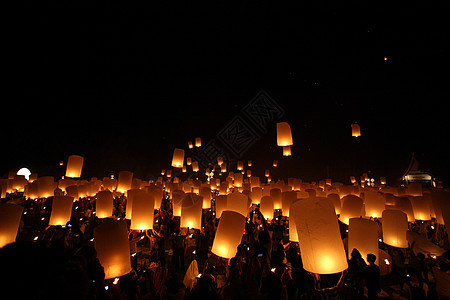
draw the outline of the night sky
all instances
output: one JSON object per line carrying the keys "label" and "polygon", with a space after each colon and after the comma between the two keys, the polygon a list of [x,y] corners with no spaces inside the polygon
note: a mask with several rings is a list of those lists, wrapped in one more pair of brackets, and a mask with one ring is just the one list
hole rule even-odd
{"label": "night sky", "polygon": [[[285,112],[278,120],[291,124],[294,142],[292,157],[284,158],[276,144],[276,122],[268,123],[266,131],[239,159],[252,159],[254,174],[258,176],[277,158],[281,164],[273,173],[274,177],[297,176],[309,181],[328,177],[348,183],[348,176],[371,171],[375,177],[386,176],[392,184],[407,167],[412,153],[416,153],[422,168],[448,184],[449,148],[444,142],[449,140],[448,69],[445,65],[449,53],[448,16],[441,7],[444,2],[410,2],[400,9],[392,7],[391,1],[378,2],[376,7],[349,2],[345,6],[327,5],[323,2],[286,1],[188,1],[173,3],[158,1],[148,6],[128,8],[97,4],[78,7],[60,7],[59,2],[49,2],[46,9],[28,2],[18,18],[14,48],[17,66],[14,78],[18,98],[3,104],[3,154],[0,176],[25,166],[42,175],[62,176],[65,169],[57,164],[72,154],[85,156],[82,178],[101,177],[123,170],[133,171],[138,177],[146,180],[157,178],[161,169],[169,168],[174,147],[187,149],[187,142],[198,136],[202,137],[204,145],[215,137],[263,89]],[[361,125],[362,138],[352,138],[350,126],[354,121]]]}

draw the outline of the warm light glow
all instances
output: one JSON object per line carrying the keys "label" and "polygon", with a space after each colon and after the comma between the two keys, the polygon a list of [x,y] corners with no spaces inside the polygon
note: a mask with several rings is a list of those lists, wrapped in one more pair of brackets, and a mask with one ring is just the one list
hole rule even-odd
{"label": "warm light glow", "polygon": [[407,215],[403,212],[399,210],[384,210],[382,216],[382,221],[383,241],[387,244],[395,247],[404,248],[408,248],[408,242],[406,238],[406,234],[408,227]]}
{"label": "warm light glow", "polygon": [[279,122],[281,123],[277,123],[277,145],[280,146],[288,146],[293,145],[292,135],[291,133],[291,129],[288,123],[284,122]]}
{"label": "warm light glow", "polygon": [[80,156],[76,155],[70,155],[68,159],[65,176],[67,177],[76,178],[80,177],[83,165],[84,158]]}
{"label": "warm light glow", "polygon": [[283,156],[291,156],[291,147],[289,146],[283,146]]}
{"label": "warm light glow", "polygon": [[181,168],[183,167],[184,157],[185,153],[183,149],[181,149],[175,148],[173,153],[172,166],[173,167],[177,168]]}
{"label": "warm light glow", "polygon": [[355,123],[353,124],[351,124],[352,130],[352,137],[360,137],[361,135],[361,130],[359,125]]}
{"label": "warm light glow", "polygon": [[31,171],[29,169],[25,168],[20,168],[22,169],[18,170],[17,175],[23,175],[28,181],[29,179],[30,174],[31,176]]}
{"label": "warm light glow", "polygon": [[199,137],[198,136],[195,140],[195,147],[201,147],[201,138]]}
{"label": "warm light glow", "polygon": [[246,218],[242,215],[236,212],[232,211],[224,211],[221,216],[211,250],[211,252],[221,257],[227,258],[231,258],[235,256],[237,252],[237,248],[241,241],[245,226]]}

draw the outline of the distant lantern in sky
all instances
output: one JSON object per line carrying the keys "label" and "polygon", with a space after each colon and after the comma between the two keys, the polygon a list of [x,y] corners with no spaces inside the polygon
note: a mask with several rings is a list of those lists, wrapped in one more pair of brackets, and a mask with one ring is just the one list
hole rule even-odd
{"label": "distant lantern in sky", "polygon": [[223,157],[219,157],[221,156],[217,157],[217,162],[220,167],[223,163]]}
{"label": "distant lantern in sky", "polygon": [[278,165],[278,160],[274,160],[273,163],[273,167],[277,167]]}
{"label": "distant lantern in sky", "polygon": [[193,161],[192,164],[192,168],[193,172],[198,172],[199,170],[198,162],[197,161]]}
{"label": "distant lantern in sky", "polygon": [[280,146],[288,146],[293,145],[292,135],[291,133],[291,129],[288,123],[284,122],[279,122],[281,123],[277,123],[277,145]]}
{"label": "distant lantern in sky", "polygon": [[69,156],[68,161],[66,167],[66,171],[65,176],[68,177],[75,178],[79,178],[81,175],[81,173],[83,165],[84,158],[81,156],[76,155],[73,155]]}
{"label": "distant lantern in sky", "polygon": [[135,194],[134,194],[132,207],[131,222],[130,229],[139,230],[144,230],[153,229],[154,210],[155,202],[154,196],[150,193],[143,190],[137,190]]}
{"label": "distant lantern in sky", "polygon": [[178,168],[182,168],[183,166],[184,161],[185,151],[182,149],[175,148],[173,153],[172,166],[173,167]]}
{"label": "distant lantern in sky", "polygon": [[408,246],[407,236],[408,224],[407,215],[403,212],[399,210],[384,210],[382,216],[382,224],[383,238],[383,242],[391,246],[402,248],[407,248]]}
{"label": "distant lantern in sky", "polygon": [[291,156],[291,147],[289,146],[283,146],[283,156]]}
{"label": "distant lantern in sky", "polygon": [[193,144],[192,141],[188,141],[188,148],[191,149],[193,148]]}
{"label": "distant lantern in sky", "polygon": [[352,137],[359,137],[361,136],[361,132],[359,124],[355,123],[353,123],[352,125],[351,123],[352,133]]}
{"label": "distant lantern in sky", "polygon": [[67,196],[54,196],[53,198],[52,205],[52,209],[49,222],[49,225],[59,225],[64,226],[69,221],[70,221],[73,203],[73,197]]}
{"label": "distant lantern in sky", "polygon": [[270,171],[271,170],[267,169],[265,171],[265,177],[269,177],[270,175]]}
{"label": "distant lantern in sky", "polygon": [[243,169],[243,162],[242,161],[238,161],[237,164],[237,169],[238,171],[242,171]]}
{"label": "distant lantern in sky", "polygon": [[103,190],[105,191],[100,191],[97,193],[96,208],[96,216],[99,218],[107,218],[112,216],[113,212],[113,193],[108,190]]}
{"label": "distant lantern in sky", "polygon": [[200,137],[196,137],[195,140],[195,147],[201,147],[201,138]]}
{"label": "distant lantern in sky", "polygon": [[248,160],[247,164],[249,168],[250,167],[252,166],[252,160]]}
{"label": "distant lantern in sky", "polygon": [[118,180],[117,191],[124,193],[128,190],[132,188],[131,187],[133,177],[133,173],[128,171],[120,171],[119,174]]}
{"label": "distant lantern in sky", "polygon": [[335,210],[334,206],[330,200],[325,198],[310,198],[294,202],[291,207],[295,207],[291,212],[291,218],[295,218],[295,223],[297,230],[302,260],[304,269],[310,272],[320,274],[331,274],[341,272],[348,268],[346,255],[340,234],[338,222],[336,218]]}
{"label": "distant lantern in sky", "polygon": [[117,220],[107,220],[94,229],[94,240],[95,248],[97,252],[97,256],[104,270],[105,275],[105,279],[107,279],[119,277],[128,273],[132,270],[127,226],[125,220],[115,221]]}
{"label": "distant lantern in sky", "polygon": [[23,206],[12,204],[5,203],[0,205],[0,248],[10,243],[15,242],[23,210]]}
{"label": "distant lantern in sky", "polygon": [[245,216],[233,211],[224,211],[221,216],[215,236],[211,250],[211,252],[221,257],[227,258],[231,258],[235,256],[237,252],[237,248],[241,242],[244,231],[246,220]]}

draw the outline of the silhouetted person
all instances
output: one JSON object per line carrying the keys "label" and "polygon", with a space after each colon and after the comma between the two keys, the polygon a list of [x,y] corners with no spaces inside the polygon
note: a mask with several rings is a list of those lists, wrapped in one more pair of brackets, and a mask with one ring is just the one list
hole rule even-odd
{"label": "silhouetted person", "polygon": [[380,290],[380,271],[379,267],[375,264],[376,256],[373,254],[368,254],[367,257],[367,262],[370,264],[367,266],[366,273],[366,286],[368,290],[368,299],[377,299],[377,295]]}
{"label": "silhouetted person", "polygon": [[349,263],[349,274],[351,282],[352,287],[356,297],[360,299],[363,297],[364,291],[364,279],[366,267],[366,264],[360,253],[357,249],[353,249]]}

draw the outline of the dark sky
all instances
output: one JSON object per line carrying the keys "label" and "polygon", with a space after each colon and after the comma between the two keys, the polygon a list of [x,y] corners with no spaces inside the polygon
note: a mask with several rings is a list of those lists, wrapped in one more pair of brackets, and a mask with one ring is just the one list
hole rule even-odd
{"label": "dark sky", "polygon": [[[78,7],[63,7],[57,2],[48,2],[46,9],[29,2],[17,22],[16,50],[18,99],[7,103],[5,108],[7,129],[2,134],[10,137],[1,166],[1,175],[25,165],[41,175],[63,175],[57,163],[74,153],[85,157],[83,177],[102,176],[122,170],[130,170],[143,179],[155,178],[161,169],[169,166],[174,147],[186,148],[187,142],[200,135],[207,144],[261,90],[265,90],[286,113],[279,119],[291,125],[294,139],[293,156],[285,159],[276,145],[275,122],[241,158],[255,160],[255,170],[262,171],[275,159],[280,159],[280,167],[276,172],[312,180],[330,177],[344,180],[369,169],[377,176],[399,177],[408,164],[411,152],[415,152],[424,169],[448,182],[449,148],[443,141],[448,140],[448,68],[444,66],[449,52],[447,16],[442,8],[444,2],[415,2],[401,8],[392,7],[391,1],[377,2],[376,8],[350,2],[343,6],[330,6],[322,2],[286,1],[186,1],[182,2],[152,1],[150,6],[127,8],[96,3]],[[352,121],[360,123],[363,136],[356,141],[350,137]]]}

